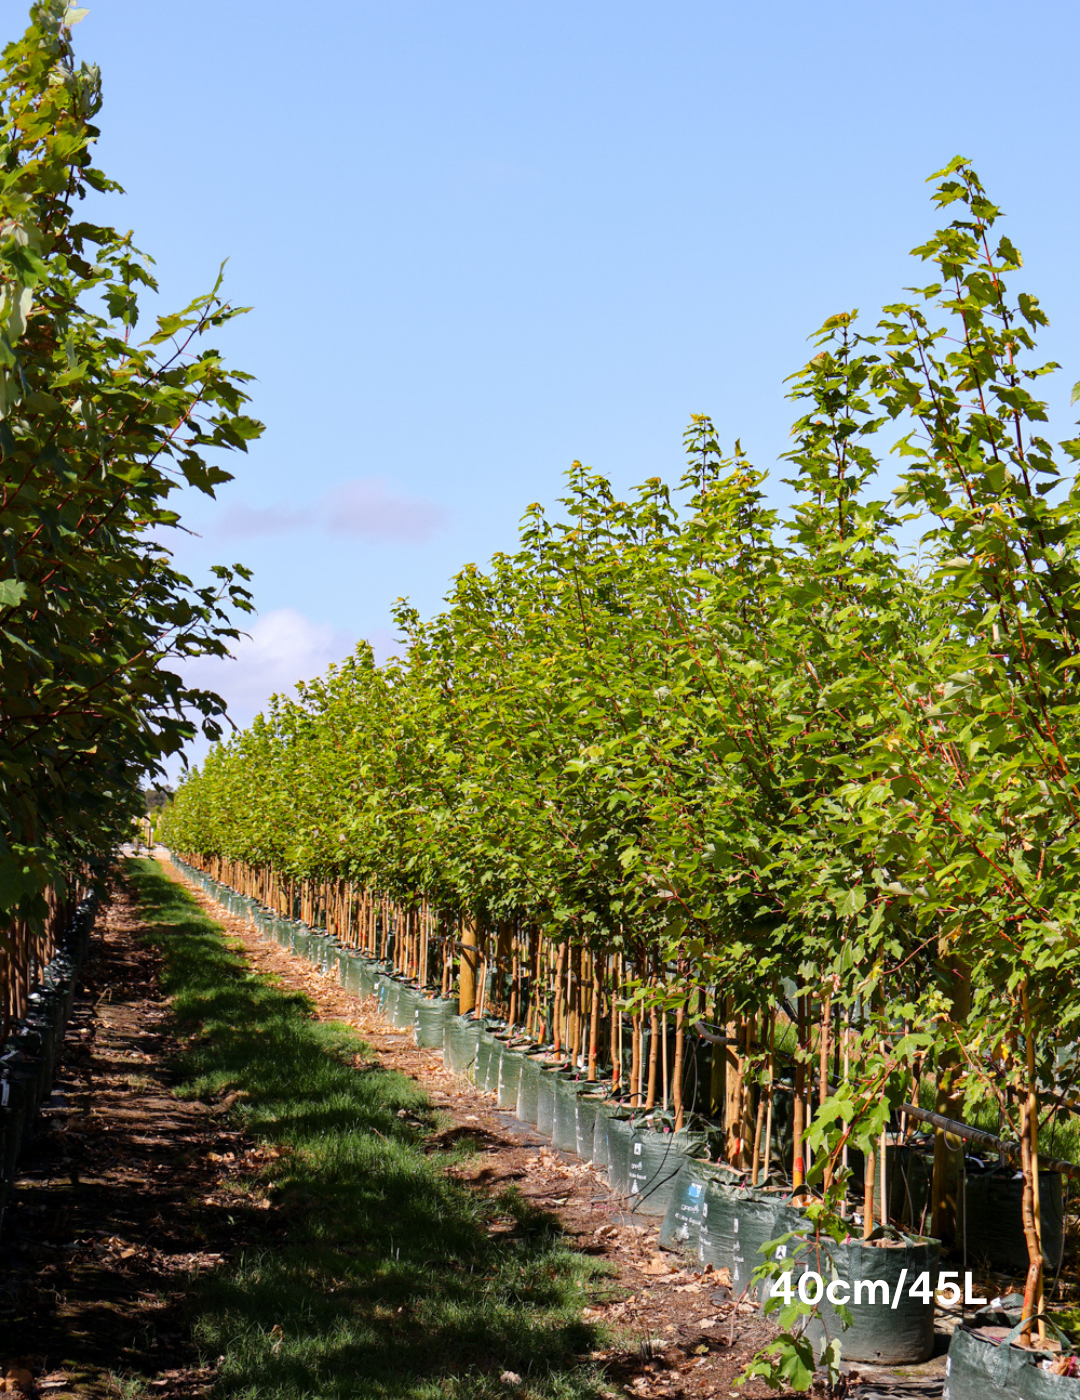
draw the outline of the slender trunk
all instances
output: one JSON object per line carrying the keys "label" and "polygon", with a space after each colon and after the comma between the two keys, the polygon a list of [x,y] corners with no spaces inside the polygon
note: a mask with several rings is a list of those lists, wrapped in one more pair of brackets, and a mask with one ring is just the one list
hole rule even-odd
{"label": "slender trunk", "polygon": [[554,1051],[557,1057],[562,1049],[564,1033],[563,998],[563,978],[567,949],[565,942],[559,944],[556,964],[554,988],[555,995],[554,1008]]}
{"label": "slender trunk", "polygon": [[765,1129],[765,1148],[762,1180],[763,1184],[768,1181],[771,1163],[771,1152],[775,1081],[776,1008],[774,1004],[769,1010],[769,1045],[768,1098]]}
{"label": "slender trunk", "polygon": [[685,1039],[686,1006],[684,1002],[679,1004],[676,1011],[676,1025],[675,1048],[673,1071],[672,1099],[674,1112],[674,1131],[678,1132],[683,1128],[684,1120],[683,1087],[683,1070]]}
{"label": "slender trunk", "polygon": [[614,955],[611,971],[611,989],[609,998],[610,1008],[610,1050],[612,1062],[612,1092],[616,1094],[620,1091],[622,1072],[622,1018],[618,1003],[619,972],[621,955]]}
{"label": "slender trunk", "polygon": [[459,1014],[464,1015],[470,1013],[476,1006],[478,957],[476,920],[470,916],[461,921],[461,949],[459,965]]}
{"label": "slender trunk", "polygon": [[632,1017],[631,1074],[630,1080],[631,1098],[631,1107],[640,1107],[641,1034],[641,1011],[635,1011]]}
{"label": "slender trunk", "polygon": [[[645,1106],[646,1110],[651,1110],[655,1107],[658,1069],[659,1049],[659,1020],[656,1004],[650,1006],[650,1038],[648,1072],[648,1085]],[[650,982],[655,990],[656,980],[655,971]]]}
{"label": "slender trunk", "polygon": [[592,967],[592,993],[590,1019],[588,1068],[588,1082],[596,1082],[597,1076],[598,1043],[600,1024],[601,984],[598,958],[593,954],[591,959]]}
{"label": "slender trunk", "polygon": [[805,1180],[805,1169],[803,1139],[805,1127],[805,1062],[804,1057],[805,997],[799,996],[796,1005],[796,1053],[793,1116],[793,1158],[792,1177],[793,1187],[797,1189],[803,1185]]}
{"label": "slender trunk", "polygon": [[1034,1313],[1039,1314],[1038,1333],[1040,1341],[1045,1340],[1045,1325],[1041,1315],[1043,1306],[1043,1273],[1038,1155],[1038,1112],[1035,1043],[1029,1001],[1029,985],[1026,978],[1021,990],[1025,1030],[1027,1077],[1026,1095],[1021,1118],[1022,1130],[1022,1165],[1024,1180],[1022,1208],[1024,1232],[1028,1253],[1028,1269],[1025,1281],[1024,1316],[1029,1317]]}
{"label": "slender trunk", "polygon": [[[955,1240],[955,1213],[948,1197],[949,1150],[943,1129],[935,1129],[934,1155],[932,1182],[931,1234],[950,1245]],[[939,962],[945,966],[951,985],[951,1021],[958,1022],[965,1020],[970,1008],[970,976],[965,966],[957,959],[948,955],[944,943],[939,946]],[[947,1046],[938,1055],[938,1078],[935,1111],[945,1117],[955,1117],[955,1088],[959,1062],[958,1051]]]}

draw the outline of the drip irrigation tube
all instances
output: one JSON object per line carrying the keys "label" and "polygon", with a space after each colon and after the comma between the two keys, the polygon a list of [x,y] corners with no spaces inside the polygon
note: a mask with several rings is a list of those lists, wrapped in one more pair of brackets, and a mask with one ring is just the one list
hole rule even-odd
{"label": "drip irrigation tube", "polygon": [[[1013,1155],[1019,1152],[1019,1145],[1005,1141],[985,1131],[910,1104],[900,1104],[900,1111],[911,1117],[970,1141],[993,1147],[1000,1152]],[[1046,1157],[1039,1154],[1039,1170],[1055,1171],[1069,1177],[1080,1178],[1080,1166],[1060,1159]]]}

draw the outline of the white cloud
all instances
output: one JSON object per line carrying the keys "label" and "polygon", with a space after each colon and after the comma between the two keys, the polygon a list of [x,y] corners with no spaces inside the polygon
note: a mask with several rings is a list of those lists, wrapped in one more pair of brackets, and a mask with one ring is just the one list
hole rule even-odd
{"label": "white cloud", "polygon": [[445,508],[423,498],[398,496],[391,491],[385,479],[372,476],[347,482],[329,490],[324,498],[327,527],[331,532],[376,539],[425,543],[446,521]]}
{"label": "white cloud", "polygon": [[225,698],[235,721],[242,725],[248,723],[273,694],[291,691],[297,681],[311,679],[325,671],[331,662],[341,660],[355,644],[352,635],[327,623],[314,622],[296,609],[289,607],[270,611],[258,617],[249,627],[249,634],[234,645],[234,656],[228,659],[200,658],[185,671],[185,679],[215,690]]}
{"label": "white cloud", "polygon": [[[315,622],[293,607],[267,611],[246,626],[249,634],[233,645],[233,658],[200,657],[180,668],[187,683],[217,692],[225,699],[233,722],[244,729],[265,706],[272,694],[291,693],[298,681],[310,680],[324,673],[332,662],[342,661],[355,646],[356,636],[329,623]],[[189,746],[188,762],[199,763],[209,747],[201,737]],[[170,778],[174,782],[181,769],[178,758],[168,762]]]}
{"label": "white cloud", "polygon": [[291,532],[305,528],[312,523],[312,511],[303,508],[276,506],[258,507],[237,503],[230,506],[224,511],[216,528],[216,534],[239,538],[249,538]]}
{"label": "white cloud", "polygon": [[313,527],[337,534],[383,541],[425,543],[447,522],[448,514],[446,508],[423,497],[398,495],[384,477],[368,476],[344,482],[327,490],[308,507],[289,505],[252,506],[241,502],[229,506],[222,514],[214,532],[217,537],[239,539],[296,533]]}

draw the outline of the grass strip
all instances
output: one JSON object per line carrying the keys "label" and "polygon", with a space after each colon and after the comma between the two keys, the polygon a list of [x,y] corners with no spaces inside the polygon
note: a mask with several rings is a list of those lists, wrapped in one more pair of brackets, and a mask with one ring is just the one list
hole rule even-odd
{"label": "grass strip", "polygon": [[359,1060],[371,1053],[354,1030],[313,1019],[309,1001],[248,970],[217,924],[152,861],[128,861],[125,874],[148,928],[147,937],[164,957],[163,979],[185,1047],[176,1067],[180,1095],[201,1098],[235,1093],[232,1109],[250,1136],[280,1151],[253,1183],[252,1196],[270,1194],[278,1236],[263,1228],[267,1244],[196,1284],[192,1299],[195,1339],[208,1358],[221,1358],[214,1396],[286,1400],[368,1397],[585,1400],[612,1394],[595,1366],[582,1358],[601,1341],[580,1313],[604,1265],[568,1248],[553,1217],[532,1207],[514,1190],[496,1195],[466,1186],[446,1174],[452,1156],[433,1145],[434,1117],[422,1089],[408,1077]]}

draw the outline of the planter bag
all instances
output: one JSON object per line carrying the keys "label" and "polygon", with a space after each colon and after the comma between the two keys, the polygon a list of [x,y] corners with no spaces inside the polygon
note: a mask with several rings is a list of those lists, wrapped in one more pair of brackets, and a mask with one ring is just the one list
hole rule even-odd
{"label": "planter bag", "polygon": [[715,1181],[723,1185],[735,1185],[739,1174],[722,1164],[715,1164],[684,1155],[678,1174],[670,1192],[668,1203],[660,1229],[659,1244],[661,1248],[687,1254],[695,1259],[699,1257],[699,1239],[706,1199],[706,1190],[709,1183]]}
{"label": "planter bag", "polygon": [[585,1161],[593,1161],[593,1153],[596,1121],[603,1099],[598,1084],[586,1082],[578,1085],[576,1120],[576,1154]]}
{"label": "planter bag", "polygon": [[422,998],[418,989],[406,984],[400,984],[392,1018],[392,1023],[397,1030],[411,1030],[413,1025],[416,1007]]}
{"label": "planter bag", "polygon": [[558,1075],[555,1080],[555,1105],[552,1141],[557,1150],[576,1154],[578,1146],[577,1123],[579,1092],[582,1081],[568,1073]]}
{"label": "planter bag", "polygon": [[[1049,1354],[1012,1345],[1019,1335],[1023,1323],[1018,1323],[998,1341],[963,1323],[953,1332],[946,1361],[946,1377],[942,1400],[1076,1400],[1080,1395],[1080,1379],[1056,1376],[1042,1370],[1037,1363]],[[1051,1319],[1047,1319],[1052,1331],[1058,1332]]]}
{"label": "planter bag", "polygon": [[365,959],[361,964],[360,983],[360,993],[362,997],[378,996],[381,982],[386,970],[381,963]]}
{"label": "planter bag", "polygon": [[688,1156],[703,1156],[706,1148],[705,1134],[693,1131],[661,1132],[643,1125],[636,1128],[631,1138],[628,1166],[628,1193],[632,1210],[645,1215],[664,1217],[684,1159]]}
{"label": "planter bag", "polygon": [[533,1124],[537,1124],[539,1083],[542,1071],[540,1062],[535,1055],[524,1054],[522,1058],[519,1081],[516,1115],[521,1121]]}
{"label": "planter bag", "polygon": [[417,1045],[421,1048],[442,1050],[444,1042],[446,1019],[454,1013],[454,1003],[448,999],[423,997],[417,1000],[414,1010],[414,1034]]}
{"label": "planter bag", "polygon": [[752,1271],[766,1260],[760,1252],[761,1245],[797,1227],[803,1218],[800,1212],[789,1204],[785,1196],[750,1187],[734,1187],[715,1178],[708,1181],[698,1244],[698,1258],[700,1263],[728,1269],[736,1297],[749,1287]]}
{"label": "planter bag", "polygon": [[[957,1234],[960,1239],[966,1229],[967,1258],[989,1263],[992,1268],[1025,1272],[1028,1266],[1027,1249],[1022,1226],[1021,1206],[1023,1186],[1022,1177],[1012,1172],[993,1171],[983,1174],[967,1173],[961,1196],[962,1213],[958,1211]],[[1064,1217],[1060,1173],[1039,1171],[1043,1258],[1046,1270],[1058,1270],[1064,1246]]]}
{"label": "planter bag", "polygon": [[537,1110],[536,1125],[539,1133],[549,1138],[553,1136],[555,1106],[555,1084],[560,1071],[546,1064],[541,1064],[537,1094]]}
{"label": "planter bag", "polygon": [[460,1016],[453,1016],[448,1018],[446,1023],[447,1031],[446,1043],[449,1048],[447,1063],[452,1072],[459,1077],[469,1078],[473,1075],[482,1023],[478,1020]]}
{"label": "planter bag", "polygon": [[608,1133],[609,1119],[612,1115],[626,1112],[621,1104],[613,1100],[602,1100],[598,1103],[595,1117],[592,1153],[592,1160],[594,1165],[607,1171],[609,1167]]}
{"label": "planter bag", "polygon": [[[932,1357],[934,1346],[934,1293],[940,1256],[939,1240],[913,1239],[893,1248],[854,1240],[840,1245],[826,1239],[819,1248],[799,1257],[827,1283],[835,1277],[848,1283],[852,1299],[848,1305],[854,1323],[845,1330],[832,1305],[826,1301],[821,1304],[821,1320],[815,1319],[807,1330],[812,1340],[820,1340],[823,1331],[839,1339],[844,1360],[882,1365],[918,1364]],[[921,1291],[929,1294],[929,1303],[911,1295],[911,1286],[924,1274],[928,1276]],[[860,1294],[855,1287],[860,1282],[868,1288]],[[889,1290],[887,1304],[882,1285]],[[899,1300],[895,1291],[902,1284]]]}
{"label": "planter bag", "polygon": [[503,1043],[499,1057],[498,1068],[498,1080],[495,1090],[497,1094],[497,1106],[501,1110],[517,1114],[519,1089],[524,1055],[508,1043]]}
{"label": "planter bag", "polygon": [[497,1104],[504,1113],[517,1113],[517,1092],[521,1082],[522,1051],[506,1040],[500,1043],[499,1058],[499,1082],[492,1086],[492,1092],[497,1094]]}
{"label": "planter bag", "polygon": [[628,1195],[630,1187],[630,1161],[631,1141],[633,1133],[633,1121],[628,1111],[625,1115],[610,1115],[607,1119],[607,1169],[609,1185],[616,1194]]}
{"label": "planter bag", "polygon": [[314,936],[304,929],[293,927],[290,934],[290,951],[299,956],[306,958],[310,957],[312,940]]}
{"label": "planter bag", "polygon": [[498,1059],[501,1054],[501,1042],[485,1027],[479,1035],[475,1072],[475,1082],[478,1089],[487,1092],[491,1091],[491,1078],[493,1071],[497,1087]]}
{"label": "planter bag", "polygon": [[7,1090],[7,1103],[0,1110],[0,1125],[2,1129],[2,1163],[0,1171],[4,1185],[9,1185],[14,1179],[25,1127],[28,1097],[25,1084],[20,1077],[11,1076],[4,1079],[3,1085]]}
{"label": "planter bag", "polygon": [[402,984],[395,979],[390,978],[386,980],[386,997],[380,996],[380,1009],[391,1025],[396,1025],[398,1005]]}
{"label": "planter bag", "polygon": [[362,964],[358,956],[350,953],[342,957],[340,965],[340,982],[343,989],[353,995],[359,995],[360,991]]}

